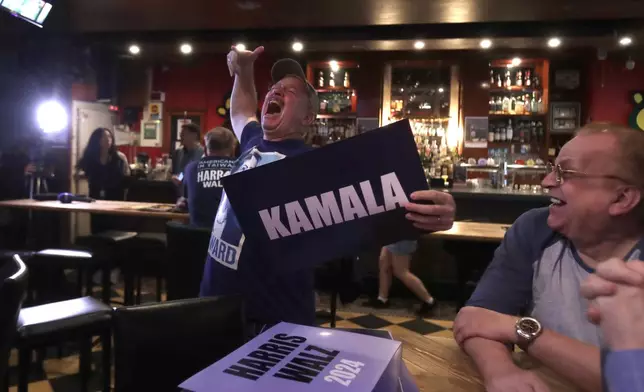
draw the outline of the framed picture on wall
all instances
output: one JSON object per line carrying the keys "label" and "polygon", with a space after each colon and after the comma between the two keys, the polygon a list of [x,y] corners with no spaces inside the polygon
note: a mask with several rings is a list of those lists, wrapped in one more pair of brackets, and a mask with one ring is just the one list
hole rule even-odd
{"label": "framed picture on wall", "polygon": [[488,135],[489,129],[489,122],[488,117],[465,117],[464,122],[465,127],[464,134],[464,147],[469,148],[487,148]]}

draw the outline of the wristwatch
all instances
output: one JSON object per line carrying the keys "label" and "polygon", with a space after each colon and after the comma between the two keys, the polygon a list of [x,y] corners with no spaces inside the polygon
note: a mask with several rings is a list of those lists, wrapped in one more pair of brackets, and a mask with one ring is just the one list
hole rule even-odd
{"label": "wristwatch", "polygon": [[517,338],[517,345],[525,352],[530,345],[542,332],[542,327],[539,321],[533,318],[529,317],[522,317],[516,322],[515,326]]}

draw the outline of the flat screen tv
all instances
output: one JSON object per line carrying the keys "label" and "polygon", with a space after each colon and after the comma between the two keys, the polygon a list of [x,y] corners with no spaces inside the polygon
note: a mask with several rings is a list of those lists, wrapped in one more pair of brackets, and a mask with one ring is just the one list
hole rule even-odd
{"label": "flat screen tv", "polygon": [[42,0],[0,0],[0,7],[6,10],[15,16],[27,21],[39,27],[42,27],[44,22],[52,8],[52,4]]}

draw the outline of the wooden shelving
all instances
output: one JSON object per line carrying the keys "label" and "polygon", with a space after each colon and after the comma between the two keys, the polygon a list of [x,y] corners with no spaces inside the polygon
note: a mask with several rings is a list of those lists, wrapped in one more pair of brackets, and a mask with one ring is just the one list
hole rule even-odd
{"label": "wooden shelving", "polygon": [[357,114],[355,113],[339,113],[335,114],[318,114],[317,117],[319,119],[353,119],[357,118]]}

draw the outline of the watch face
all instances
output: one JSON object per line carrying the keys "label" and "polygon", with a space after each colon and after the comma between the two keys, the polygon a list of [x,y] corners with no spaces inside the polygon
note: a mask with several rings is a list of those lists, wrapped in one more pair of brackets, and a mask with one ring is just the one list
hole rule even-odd
{"label": "watch face", "polygon": [[536,320],[529,318],[524,318],[519,321],[519,325],[518,326],[521,331],[528,335],[533,335],[537,334],[540,330],[540,328],[541,328],[539,324]]}

